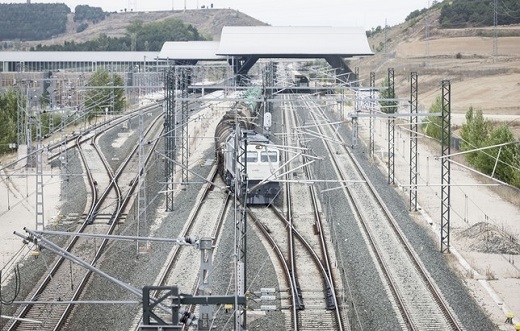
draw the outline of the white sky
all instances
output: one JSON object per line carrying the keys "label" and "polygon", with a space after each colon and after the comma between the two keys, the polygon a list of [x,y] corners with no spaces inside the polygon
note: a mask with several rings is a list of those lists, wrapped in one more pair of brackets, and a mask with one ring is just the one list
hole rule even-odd
{"label": "white sky", "polygon": [[[403,22],[410,12],[428,7],[430,0],[324,0],[320,1],[314,0],[107,0],[67,0],[63,1],[57,0],[32,0],[32,3],[64,3],[70,7],[73,12],[76,5],[88,5],[102,8],[106,11],[120,11],[124,9],[140,11],[169,10],[173,9],[178,10],[199,8],[203,6],[209,7],[211,3],[216,8],[228,8],[237,9],[255,18],[272,25],[281,26],[361,26],[367,30],[380,26],[384,27],[386,21],[388,25],[395,25]],[[26,3],[26,0],[7,0],[0,3]]]}

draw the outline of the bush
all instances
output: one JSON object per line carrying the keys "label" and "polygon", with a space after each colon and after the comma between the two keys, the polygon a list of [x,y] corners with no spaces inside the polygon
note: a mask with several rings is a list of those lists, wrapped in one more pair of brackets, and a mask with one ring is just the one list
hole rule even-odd
{"label": "bush", "polygon": [[[462,141],[461,146],[461,151],[473,151],[465,154],[466,161],[477,170],[516,187],[520,187],[520,172],[518,169],[520,166],[520,148],[518,144],[514,144],[515,139],[513,134],[506,124],[492,128],[490,122],[484,119],[481,109],[475,112],[471,106],[466,114],[466,123],[462,125],[461,134]],[[501,145],[502,144],[507,144],[500,147],[490,148],[482,150],[476,150],[491,146]]]}
{"label": "bush", "polygon": [[[428,136],[439,141],[441,140],[441,132],[442,120],[440,116],[432,116],[426,118],[426,122],[422,126],[424,133]],[[428,113],[436,114],[441,113],[441,98],[438,96],[430,108]]]}
{"label": "bush", "polygon": [[87,23],[82,23],[77,27],[76,32],[79,33],[87,29],[88,25]]}

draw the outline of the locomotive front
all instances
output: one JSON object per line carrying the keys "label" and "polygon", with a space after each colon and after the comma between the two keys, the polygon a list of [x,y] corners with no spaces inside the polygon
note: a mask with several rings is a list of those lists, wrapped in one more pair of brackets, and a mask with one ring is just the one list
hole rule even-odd
{"label": "locomotive front", "polygon": [[[250,105],[243,103],[237,103],[232,110],[227,112],[217,126],[215,133],[215,153],[220,175],[228,187],[233,191],[236,176],[246,167],[248,181],[246,200],[246,204],[269,204],[274,202],[280,191],[280,185],[278,178],[280,163],[280,154],[278,149],[263,135],[253,130],[256,126],[251,115],[252,111]],[[235,150],[236,141],[240,141],[240,151]],[[236,139],[237,128],[240,132],[240,138]],[[240,198],[244,197],[244,192],[238,192]],[[237,155],[242,155],[241,159],[237,160]]]}

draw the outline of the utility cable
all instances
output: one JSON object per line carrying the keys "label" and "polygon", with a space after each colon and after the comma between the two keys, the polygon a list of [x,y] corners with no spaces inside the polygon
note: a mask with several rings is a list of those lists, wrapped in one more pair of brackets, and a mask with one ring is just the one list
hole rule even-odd
{"label": "utility cable", "polygon": [[[15,275],[15,288],[14,292],[13,297],[12,299],[4,299],[2,292],[1,285],[0,286],[0,303],[3,305],[10,305],[15,301],[18,296],[20,292],[21,286],[21,282],[20,275],[19,266],[17,265],[14,271]],[[0,285],[1,283],[2,277],[2,272],[0,269]]]}

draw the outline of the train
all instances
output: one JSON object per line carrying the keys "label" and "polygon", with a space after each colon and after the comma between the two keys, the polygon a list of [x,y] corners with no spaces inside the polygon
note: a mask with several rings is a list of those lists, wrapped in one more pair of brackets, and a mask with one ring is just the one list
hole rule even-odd
{"label": "train", "polygon": [[[246,205],[266,205],[274,203],[280,194],[281,184],[278,177],[280,173],[281,154],[268,137],[259,131],[259,127],[255,122],[260,104],[246,99],[242,102],[238,102],[225,114],[217,125],[215,131],[215,155],[219,173],[222,178],[231,191],[235,193],[235,180],[245,167],[247,174],[247,192],[243,192],[244,186],[237,185],[240,192],[236,192],[241,201],[245,200]],[[239,150],[235,149],[238,141],[241,146]],[[247,151],[244,154],[244,146]],[[237,140],[237,131],[239,135]]]}

